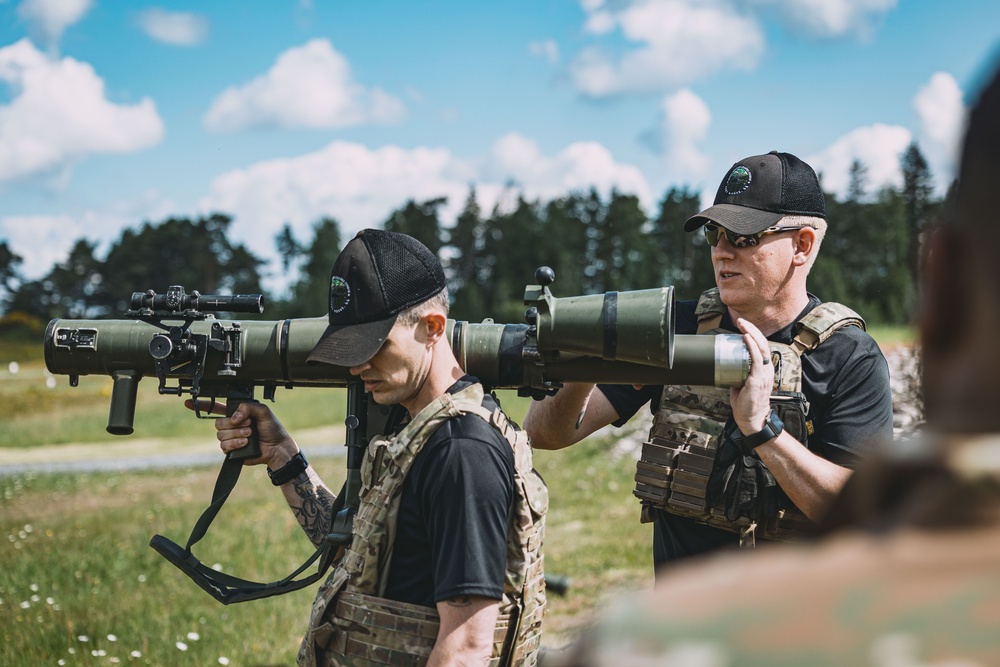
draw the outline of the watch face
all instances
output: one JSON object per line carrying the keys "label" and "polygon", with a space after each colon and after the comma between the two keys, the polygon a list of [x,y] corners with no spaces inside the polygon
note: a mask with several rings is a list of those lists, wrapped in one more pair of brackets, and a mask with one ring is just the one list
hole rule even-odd
{"label": "watch face", "polygon": [[775,410],[772,409],[765,421],[763,429],[759,432],[744,436],[744,441],[749,447],[754,448],[771,440],[779,435],[783,430],[783,423]]}
{"label": "watch face", "polygon": [[783,429],[783,423],[776,411],[777,410],[772,409],[766,421],[766,426],[772,430],[777,436]]}

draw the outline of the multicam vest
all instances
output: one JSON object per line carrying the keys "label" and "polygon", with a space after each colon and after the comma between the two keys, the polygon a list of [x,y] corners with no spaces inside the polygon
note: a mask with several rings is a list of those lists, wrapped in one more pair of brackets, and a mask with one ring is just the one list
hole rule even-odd
{"label": "multicam vest", "polygon": [[403,483],[411,464],[429,438],[444,421],[465,414],[476,414],[497,429],[513,448],[515,497],[508,529],[504,591],[495,628],[491,666],[536,665],[545,603],[543,564],[541,549],[548,496],[544,483],[532,468],[532,455],[526,434],[510,424],[500,408],[491,413],[481,406],[484,394],[481,384],[474,384],[454,394],[445,394],[428,405],[395,437],[371,441],[362,470],[362,492],[359,510],[354,519],[353,541],[326,582],[321,586],[313,605],[309,626],[299,652],[298,663],[309,667],[391,665],[422,667],[427,661],[438,634],[439,618],[435,608],[384,599]]}
{"label": "multicam vest", "polygon": [[[634,495],[643,502],[642,522],[652,521],[655,508],[740,534],[740,545],[752,547],[755,537],[784,540],[813,532],[816,526],[790,502],[762,525],[743,515],[732,521],[726,517],[722,499],[710,507],[706,497],[709,477],[712,472],[720,437],[731,414],[728,388],[668,385],[664,387],[648,440],[643,446],[635,477]],[[794,324],[794,339],[790,345],[770,342],[771,357],[775,372],[771,403],[783,421],[785,430],[806,446],[813,427],[806,417],[810,405],[802,391],[801,355],[814,349],[838,329],[851,325],[865,328],[864,321],[851,309],[837,303],[821,303]],[[716,288],[704,292],[696,307],[699,334],[732,333],[719,328],[725,307]]]}

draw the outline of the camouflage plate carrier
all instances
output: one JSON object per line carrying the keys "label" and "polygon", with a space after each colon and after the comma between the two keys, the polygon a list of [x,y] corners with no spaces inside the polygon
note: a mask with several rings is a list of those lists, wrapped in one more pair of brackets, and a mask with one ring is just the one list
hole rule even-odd
{"label": "camouflage plate carrier", "polygon": [[[731,414],[728,388],[667,385],[664,389],[648,440],[643,444],[635,478],[636,486],[633,492],[642,502],[642,522],[652,522],[655,508],[740,534],[740,546],[753,546],[755,535],[767,539],[785,540],[813,532],[816,526],[790,502],[763,526],[743,515],[732,521],[726,519],[723,499],[708,507],[706,492],[720,436]],[[802,392],[801,355],[814,349],[838,329],[851,325],[866,328],[863,319],[848,307],[834,303],[821,303],[794,325],[794,338],[790,345],[770,342],[775,378],[771,401],[783,422],[785,430],[806,446],[813,427],[806,417],[810,405]],[[696,308],[699,334],[732,333],[719,328],[725,308],[716,287],[702,294]]]}
{"label": "camouflage plate carrier", "polygon": [[299,652],[299,664],[307,667],[381,665],[420,666],[426,664],[437,637],[439,618],[435,608],[384,599],[403,483],[411,464],[428,439],[444,421],[465,414],[476,414],[497,429],[513,448],[515,497],[507,539],[507,557],[503,596],[494,635],[490,666],[536,665],[545,601],[543,562],[541,547],[549,495],[543,481],[532,469],[532,453],[525,433],[512,426],[499,408],[492,413],[481,406],[484,394],[481,384],[474,384],[455,394],[445,394],[428,405],[396,437],[371,441],[362,470],[362,491],[360,509],[354,519],[354,540],[326,582],[321,586],[313,605],[309,626]]}

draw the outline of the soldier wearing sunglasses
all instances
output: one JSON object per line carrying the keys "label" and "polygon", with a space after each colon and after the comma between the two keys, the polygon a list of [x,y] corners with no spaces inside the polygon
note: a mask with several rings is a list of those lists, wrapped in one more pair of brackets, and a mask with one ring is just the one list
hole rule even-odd
{"label": "soldier wearing sunglasses", "polygon": [[648,402],[655,418],[637,466],[634,494],[640,501],[642,521],[654,523],[654,563],[657,567],[728,546],[752,546],[762,540],[789,540],[812,533],[871,443],[892,438],[892,405],[887,364],[876,343],[865,331],[863,318],[845,305],[821,302],[805,285],[827,229],[824,195],[812,168],[792,154],[773,152],[741,160],[731,167],[719,187],[713,206],[686,221],[686,232],[702,230],[710,247],[716,285],[697,300],[676,303],[676,331],[681,334],[742,333],[753,363],[746,383],[739,389],[667,386],[567,385],[554,396],[532,404],[523,424],[536,448],[557,449],[574,444],[607,424],[623,425]]}

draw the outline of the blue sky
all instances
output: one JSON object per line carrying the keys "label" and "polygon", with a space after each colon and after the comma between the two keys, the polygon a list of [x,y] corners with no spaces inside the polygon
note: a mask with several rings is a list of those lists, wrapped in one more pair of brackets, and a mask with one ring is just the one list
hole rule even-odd
{"label": "blue sky", "polygon": [[[950,181],[967,105],[1000,53],[1000,4],[995,0],[549,0],[489,2],[272,1],[147,3],[139,0],[0,0],[0,234],[24,260],[23,274],[40,278],[82,236],[99,243],[99,256],[126,226],[218,211],[234,214],[233,235],[265,259],[274,258],[273,237],[286,221],[305,240],[315,219],[331,214],[346,233],[380,223],[407,198],[449,197],[443,221],[450,225],[473,183],[486,210],[517,195],[546,199],[591,186],[637,193],[651,214],[669,186],[688,185],[710,199],[728,166],[743,157],[775,149],[795,153],[815,166],[829,191],[844,192],[850,161],[860,159],[869,167],[870,189],[898,181],[898,153],[915,139],[928,157],[941,189]],[[272,286],[283,282],[272,263]]]}

